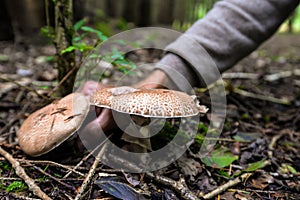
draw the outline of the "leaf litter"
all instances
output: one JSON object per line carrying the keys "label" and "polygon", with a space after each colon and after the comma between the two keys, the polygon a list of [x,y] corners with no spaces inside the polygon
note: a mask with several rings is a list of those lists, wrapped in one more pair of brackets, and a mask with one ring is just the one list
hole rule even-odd
{"label": "leaf litter", "polygon": [[[237,88],[233,90],[228,90],[227,101],[228,113],[223,131],[214,149],[205,160],[201,160],[197,155],[201,141],[200,132],[198,139],[182,157],[174,163],[154,173],[134,175],[126,174],[121,171],[111,169],[100,162],[95,169],[90,182],[80,199],[113,198],[126,199],[125,194],[132,199],[191,199],[195,198],[244,199],[299,199],[300,187],[300,144],[300,103],[299,71],[300,57],[294,53],[298,45],[287,45],[296,43],[300,44],[299,38],[292,35],[277,35],[255,52],[232,68],[224,78],[229,88]],[[12,51],[13,45],[6,42],[0,44],[4,50],[0,53],[4,59],[0,66],[1,76],[11,77],[0,80],[1,87],[0,116],[0,134],[1,148],[5,149],[20,165],[39,187],[45,193],[53,199],[72,199],[76,197],[78,192],[95,161],[93,157],[76,153],[73,143],[68,144],[47,155],[34,160],[23,153],[17,145],[16,136],[21,124],[29,114],[48,103],[40,94],[47,94],[53,87],[53,77],[56,73],[51,60],[41,59],[52,55],[47,55],[45,49],[51,49],[51,46],[31,46],[30,52],[21,47],[16,48],[14,53],[18,56],[11,57],[3,53]],[[9,186],[19,184],[21,180],[7,160],[2,155],[0,163],[1,180],[0,195],[9,199],[36,198],[37,196],[25,187],[21,192],[13,189]],[[151,50],[141,50],[128,55],[142,63],[144,58],[151,61],[159,59],[162,53]],[[201,103],[209,105],[209,94],[205,91],[201,96]],[[201,121],[203,127],[207,126],[211,120],[208,116],[204,116]],[[18,69],[25,69],[30,70],[34,73],[17,75]],[[138,75],[129,77],[134,82],[141,78],[145,71]],[[99,173],[109,173],[117,176],[103,178]],[[39,79],[45,70],[51,75]],[[115,82],[114,77],[110,77],[108,81]],[[20,87],[13,82],[18,83],[27,87]],[[272,59],[281,56],[285,59]],[[281,45],[274,49],[276,43]],[[47,173],[42,173],[38,168]]]}

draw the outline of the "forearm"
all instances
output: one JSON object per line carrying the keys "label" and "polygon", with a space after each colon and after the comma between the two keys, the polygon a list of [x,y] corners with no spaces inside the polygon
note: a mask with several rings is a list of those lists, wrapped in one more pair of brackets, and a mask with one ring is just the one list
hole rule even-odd
{"label": "forearm", "polygon": [[[227,0],[216,3],[213,9],[208,13],[206,17],[198,21],[180,37],[166,48],[167,51],[179,56],[185,61],[173,63],[174,55],[166,55],[167,58],[162,59],[158,64],[157,68],[165,72],[170,79],[175,83],[177,82],[173,73],[168,69],[170,68],[183,74],[192,86],[199,86],[209,84],[218,78],[216,72],[211,66],[210,57],[220,73],[231,67],[237,62],[257,48],[262,42],[266,40],[274,34],[280,25],[299,4],[299,0],[253,0],[251,1]],[[203,85],[203,76],[211,76],[205,79],[211,81]],[[181,90],[185,90],[188,86],[182,85],[178,85]],[[210,58],[207,58],[207,52]]]}

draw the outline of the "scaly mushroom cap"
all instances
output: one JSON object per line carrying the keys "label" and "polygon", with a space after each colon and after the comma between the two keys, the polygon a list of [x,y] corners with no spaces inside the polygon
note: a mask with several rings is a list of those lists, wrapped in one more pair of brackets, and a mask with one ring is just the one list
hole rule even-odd
{"label": "scaly mushroom cap", "polygon": [[89,110],[89,102],[87,98],[82,94],[78,93],[73,93],[40,109],[30,115],[23,123],[19,131],[18,136],[18,141],[21,148],[24,152],[31,156],[38,156],[46,153],[50,151],[60,144],[76,132],[76,131],[80,126],[85,118]]}
{"label": "scaly mushroom cap", "polygon": [[119,112],[143,116],[144,117],[161,117],[165,118],[184,117],[193,116],[198,114],[207,112],[207,108],[204,106],[200,106],[198,102],[195,97],[186,94],[182,92],[172,90],[160,89],[138,89],[127,87],[117,87],[115,88],[109,88],[98,90],[91,98],[90,102],[96,106],[102,107],[106,107],[115,110]]}

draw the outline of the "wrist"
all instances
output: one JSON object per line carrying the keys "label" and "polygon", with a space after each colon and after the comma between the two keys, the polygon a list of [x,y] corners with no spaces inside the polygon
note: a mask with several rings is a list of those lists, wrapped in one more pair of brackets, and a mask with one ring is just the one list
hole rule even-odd
{"label": "wrist", "polygon": [[161,70],[157,69],[156,68],[151,74],[141,81],[133,85],[133,87],[138,88],[143,88],[160,89],[174,89],[175,85],[173,83],[166,74],[166,73]]}

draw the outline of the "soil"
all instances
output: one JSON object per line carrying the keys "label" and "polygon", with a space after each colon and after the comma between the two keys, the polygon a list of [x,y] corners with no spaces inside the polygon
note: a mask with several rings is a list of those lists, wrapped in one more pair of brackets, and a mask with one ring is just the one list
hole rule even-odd
{"label": "soil", "polygon": [[[118,197],[122,199],[182,199],[187,194],[202,196],[211,192],[219,190],[219,194],[211,195],[212,199],[300,199],[300,194],[300,66],[300,36],[291,34],[277,34],[237,65],[223,74],[227,93],[227,114],[223,130],[215,148],[226,150],[220,154],[225,159],[232,157],[237,158],[232,162],[222,167],[199,158],[197,151],[199,144],[195,141],[191,148],[179,160],[168,166],[155,172],[158,177],[145,174],[133,174],[111,169],[100,162],[82,199],[113,199]],[[87,159],[83,159],[87,154],[77,154],[73,152],[72,146],[66,145],[45,156],[33,158],[23,153],[17,143],[17,133],[22,123],[29,114],[50,102],[43,99],[55,85],[56,72],[53,61],[48,58],[56,52],[52,45],[17,45],[10,42],[0,42],[0,69],[1,73],[0,82],[0,147],[4,149],[16,159],[40,188],[53,199],[74,199],[95,160],[92,156]],[[11,186],[17,182],[24,182],[15,172],[11,165],[2,155],[0,161],[0,199],[14,199],[37,198],[34,194],[26,188]],[[146,50],[130,55],[132,60],[153,62],[161,57],[160,52]],[[210,122],[210,113],[202,117],[199,135]],[[208,92],[198,93],[202,104],[209,106],[210,102]],[[149,72],[145,70],[135,76],[130,76],[130,81],[135,82]],[[76,172],[64,178],[70,169],[74,168],[81,160],[82,163]],[[105,79],[106,83],[114,83],[118,81],[115,77],[118,73]],[[158,176],[168,178],[177,182],[175,186],[171,182],[159,180]],[[238,182],[222,190],[222,186],[230,184],[234,181]],[[185,190],[179,187],[184,179],[183,188],[188,188],[188,192],[184,194]],[[175,127],[177,122],[171,122]],[[105,173],[106,177],[101,176]]]}

